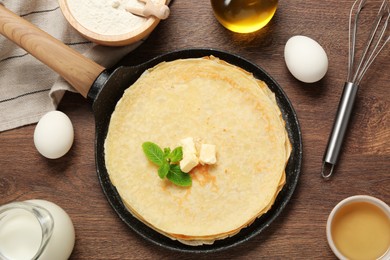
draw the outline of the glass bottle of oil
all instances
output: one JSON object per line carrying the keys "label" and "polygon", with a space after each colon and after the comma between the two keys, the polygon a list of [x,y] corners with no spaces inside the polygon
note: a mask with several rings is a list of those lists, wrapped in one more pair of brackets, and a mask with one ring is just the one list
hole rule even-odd
{"label": "glass bottle of oil", "polygon": [[240,33],[248,33],[256,31],[262,28],[271,20],[275,13],[277,8],[278,0],[211,0],[211,4],[216,18],[223,26],[232,31]]}

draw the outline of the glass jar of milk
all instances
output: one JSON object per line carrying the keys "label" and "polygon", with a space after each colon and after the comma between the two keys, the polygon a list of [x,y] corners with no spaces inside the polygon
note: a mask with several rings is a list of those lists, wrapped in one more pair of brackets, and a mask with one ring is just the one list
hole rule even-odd
{"label": "glass jar of milk", "polygon": [[75,240],[75,233],[72,221],[67,213],[57,205],[51,202],[44,200],[30,200],[22,202],[13,202],[0,207],[0,259],[10,259],[14,260],[23,259],[30,259],[49,260],[54,259],[63,260],[68,259],[73,249]]}

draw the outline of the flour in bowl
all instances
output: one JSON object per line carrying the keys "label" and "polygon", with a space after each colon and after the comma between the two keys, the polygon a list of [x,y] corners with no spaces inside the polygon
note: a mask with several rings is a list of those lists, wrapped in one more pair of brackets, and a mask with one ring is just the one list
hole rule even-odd
{"label": "flour in bowl", "polygon": [[108,35],[118,35],[127,33],[135,30],[142,26],[146,22],[147,18],[137,16],[125,10],[125,8],[129,6],[139,7],[143,8],[144,4],[137,0],[86,0],[82,1],[78,0],[68,0],[67,3],[70,11],[73,16],[82,26],[91,31],[99,34]]}

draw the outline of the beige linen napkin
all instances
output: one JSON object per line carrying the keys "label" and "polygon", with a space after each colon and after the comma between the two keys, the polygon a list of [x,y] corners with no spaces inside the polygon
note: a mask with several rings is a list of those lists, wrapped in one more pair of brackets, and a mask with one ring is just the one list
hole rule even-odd
{"label": "beige linen napkin", "polygon": [[[36,122],[46,113],[56,109],[66,90],[75,91],[72,87],[54,72],[46,66],[19,47],[4,37],[0,35],[0,132]],[[4,5],[9,9],[61,41],[67,45],[103,66],[108,68],[112,66],[127,54],[139,46],[143,41],[128,46],[120,47],[108,47],[95,45],[79,35],[67,22],[63,16],[59,7],[57,0],[36,0],[32,1],[20,0],[0,0],[0,4]]]}

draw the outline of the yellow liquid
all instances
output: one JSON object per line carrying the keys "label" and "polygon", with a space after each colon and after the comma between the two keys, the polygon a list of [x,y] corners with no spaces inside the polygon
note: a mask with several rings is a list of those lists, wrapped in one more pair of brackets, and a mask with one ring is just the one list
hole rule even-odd
{"label": "yellow liquid", "polygon": [[211,4],[215,15],[217,19],[223,26],[232,31],[240,33],[248,33],[256,31],[264,27],[271,19],[276,11],[278,2],[277,0],[211,0]]}
{"label": "yellow liquid", "polygon": [[333,219],[331,232],[335,245],[342,254],[349,259],[377,259],[385,254],[390,246],[390,219],[381,209],[367,202],[356,202],[349,204],[340,209]]}

